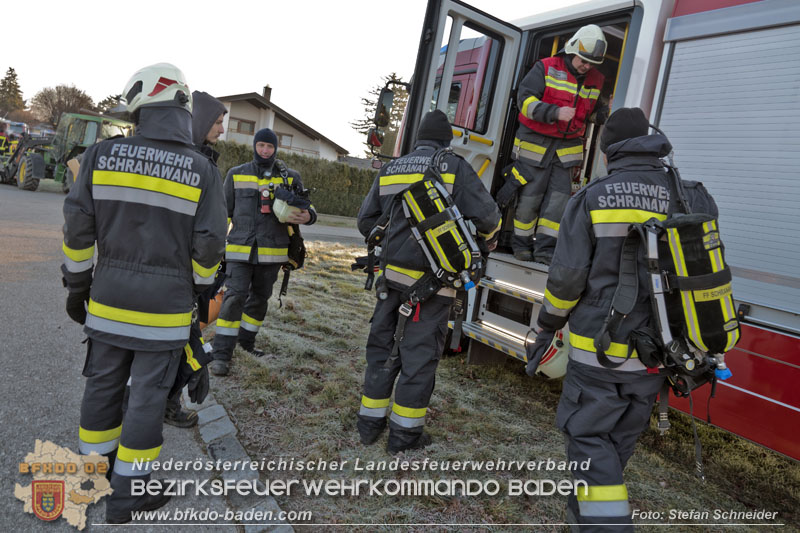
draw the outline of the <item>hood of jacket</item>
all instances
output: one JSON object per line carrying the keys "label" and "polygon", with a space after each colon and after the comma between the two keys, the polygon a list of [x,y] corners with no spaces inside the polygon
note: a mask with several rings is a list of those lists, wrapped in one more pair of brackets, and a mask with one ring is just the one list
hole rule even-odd
{"label": "hood of jacket", "polygon": [[187,109],[171,106],[144,106],[139,111],[139,119],[136,129],[137,134],[149,139],[178,142],[191,146],[193,145],[191,136],[192,126],[192,115]]}
{"label": "hood of jacket", "polygon": [[631,158],[644,159],[655,161],[669,154],[672,149],[672,146],[666,137],[660,134],[652,134],[643,136],[630,138],[610,145],[607,150],[608,168],[609,172],[618,168],[629,165]]}
{"label": "hood of jacket", "polygon": [[195,90],[192,94],[193,101],[192,122],[192,140],[195,145],[200,146],[204,144],[206,136],[214,123],[221,114],[227,113],[227,110],[222,102],[205,92]]}

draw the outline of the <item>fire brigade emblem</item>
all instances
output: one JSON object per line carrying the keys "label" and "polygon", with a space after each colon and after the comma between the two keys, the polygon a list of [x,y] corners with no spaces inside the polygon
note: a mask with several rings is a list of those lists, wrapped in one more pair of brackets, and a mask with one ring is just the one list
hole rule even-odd
{"label": "fire brigade emblem", "polygon": [[59,481],[48,481],[36,480],[32,482],[32,488],[33,498],[32,502],[34,514],[42,520],[49,521],[57,519],[62,513],[64,509],[65,491],[65,483],[63,480]]}

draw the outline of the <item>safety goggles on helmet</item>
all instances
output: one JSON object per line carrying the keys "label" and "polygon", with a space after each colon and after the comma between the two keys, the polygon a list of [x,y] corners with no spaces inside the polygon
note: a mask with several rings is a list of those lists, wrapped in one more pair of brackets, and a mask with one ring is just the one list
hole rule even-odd
{"label": "safety goggles on helmet", "polygon": [[595,64],[602,64],[607,47],[607,43],[604,35],[601,29],[595,25],[588,25],[579,29],[567,43],[564,48],[566,53],[576,55],[585,61]]}
{"label": "safety goggles on helmet", "polygon": [[172,105],[192,111],[192,101],[191,92],[182,71],[172,64],[166,63],[159,63],[142,68],[133,75],[127,83],[123,92],[123,96],[127,103],[127,111],[131,114],[143,106],[156,104],[165,105]]}

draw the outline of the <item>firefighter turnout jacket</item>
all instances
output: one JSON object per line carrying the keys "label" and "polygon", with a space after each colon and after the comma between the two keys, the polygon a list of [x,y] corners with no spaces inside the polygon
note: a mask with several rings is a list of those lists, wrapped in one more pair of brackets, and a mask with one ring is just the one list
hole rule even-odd
{"label": "firefighter turnout jacket", "polygon": [[[225,180],[224,186],[228,220],[234,224],[228,236],[225,254],[226,261],[239,262],[249,262],[252,254],[258,264],[282,264],[288,261],[288,248],[290,239],[289,224],[280,222],[270,208],[270,213],[262,213],[261,193],[284,184],[277,162],[267,170],[252,161],[230,169]],[[303,188],[299,173],[291,169],[287,169],[288,185]],[[317,219],[315,210],[312,205],[308,210],[312,218],[305,225],[313,224]],[[269,192],[270,205],[275,195]]]}
{"label": "firefighter turnout jacket", "polygon": [[[419,141],[414,151],[383,166],[365,199],[358,215],[358,229],[366,237],[386,209],[392,209],[391,219],[381,252],[381,268],[389,286],[402,290],[416,282],[430,267],[420,246],[414,238],[399,202],[394,202],[395,195],[404,192],[411,184],[421,181],[439,144],[435,141]],[[501,216],[495,203],[470,165],[458,155],[449,152],[443,159],[440,168],[445,187],[465,219],[473,222],[480,237],[490,241],[499,230]],[[453,289],[441,288],[438,295],[452,297],[455,293]]]}
{"label": "firefighter turnout jacket", "polygon": [[[665,220],[669,214],[680,212],[676,191],[660,159],[672,150],[668,140],[663,135],[646,135],[625,140],[611,145],[607,151],[609,175],[593,181],[569,200],[561,225],[561,233],[549,271],[544,302],[538,318],[538,327],[552,331],[561,329],[569,319],[570,341],[570,358],[574,361],[599,368],[593,340],[603,326],[619,281],[620,253],[630,224],[642,223],[652,218]],[[638,299],[633,311],[623,320],[606,353],[611,361],[617,363],[625,359],[628,349],[628,337],[631,331],[647,326],[652,315],[644,257],[640,255]],[[717,215],[717,205],[700,182],[683,181],[692,212]],[[634,353],[631,358],[616,371],[642,371],[647,370]]]}
{"label": "firefighter turnout jacket", "polygon": [[[583,159],[582,139],[587,122],[595,109],[605,78],[596,68],[592,68],[585,76],[577,77],[568,66],[564,56],[555,56],[538,61],[523,79],[520,85],[517,98],[519,126],[514,150],[518,157],[535,166],[547,166],[553,155],[547,152],[555,146],[556,155],[564,167],[579,165]],[[576,109],[575,116],[569,122],[557,121],[559,107],[572,107]]]}
{"label": "firefighter turnout jacket", "polygon": [[89,337],[117,347],[133,350],[162,351],[184,347],[189,339],[194,295],[212,283],[223,253],[225,234],[225,213],[221,180],[215,165],[192,148],[190,115],[183,110],[158,110],[157,120],[143,107],[136,136],[104,141],[89,148],[84,155],[76,181],[64,203],[64,280],[71,292],[91,291],[85,328]]}

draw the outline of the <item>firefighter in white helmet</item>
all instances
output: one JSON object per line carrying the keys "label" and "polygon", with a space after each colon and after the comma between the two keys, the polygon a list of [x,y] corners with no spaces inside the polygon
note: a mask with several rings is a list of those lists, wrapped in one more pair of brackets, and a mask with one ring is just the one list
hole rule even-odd
{"label": "firefighter in white helmet", "polygon": [[[222,185],[216,166],[192,148],[192,95],[179,68],[164,62],[141,69],[130,79],[123,93],[137,128],[134,137],[106,140],[86,150],[76,181],[64,203],[64,284],[68,288],[67,311],[71,318],[84,326],[89,339],[83,375],[87,378],[81,409],[79,438],[81,454],[97,452],[110,458],[112,494],[106,499],[106,523],[123,523],[132,520],[132,512],[160,508],[170,497],[162,495],[132,496],[132,479],[150,479],[149,462],[158,458],[162,443],[162,425],[166,399],[178,372],[190,334],[194,295],[212,283],[224,250],[226,222]],[[123,396],[129,376],[132,382],[127,409],[123,412]],[[202,354],[196,353],[193,361],[199,362]],[[97,262],[94,266],[95,242],[97,246]]]}
{"label": "firefighter in white helmet", "polygon": [[[566,43],[561,54],[538,61],[523,79],[518,91],[519,125],[515,140],[514,155],[515,161],[505,184],[497,193],[496,199],[502,208],[518,196],[514,220],[513,252],[516,259],[549,264],[554,251],[562,215],[571,191],[571,168],[581,165],[583,158],[583,137],[587,122],[595,110],[605,79],[595,66],[603,62],[607,44],[602,30],[597,25],[586,25],[579,30]],[[603,123],[609,111],[603,105],[594,119],[599,123]]]}

